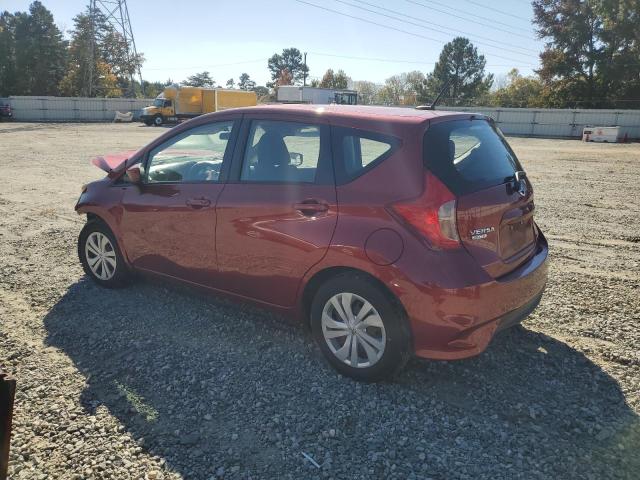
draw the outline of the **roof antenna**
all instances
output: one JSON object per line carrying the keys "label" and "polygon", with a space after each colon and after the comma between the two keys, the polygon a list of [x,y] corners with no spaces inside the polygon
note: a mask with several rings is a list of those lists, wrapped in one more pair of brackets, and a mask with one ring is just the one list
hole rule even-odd
{"label": "roof antenna", "polygon": [[437,96],[434,100],[430,105],[420,105],[415,107],[415,109],[420,110],[435,110],[435,108],[437,104],[445,92],[448,88],[451,78],[448,78],[443,87],[440,91]]}

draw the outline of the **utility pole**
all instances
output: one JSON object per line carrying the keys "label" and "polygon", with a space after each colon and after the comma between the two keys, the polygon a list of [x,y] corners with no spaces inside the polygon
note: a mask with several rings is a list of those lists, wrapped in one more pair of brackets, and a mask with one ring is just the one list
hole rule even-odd
{"label": "utility pole", "polygon": [[[91,15],[92,29],[95,25],[95,18],[100,15],[122,36],[124,47],[123,52],[128,66],[137,61],[138,56],[128,11],[127,0],[90,0],[89,10]],[[130,88],[128,93],[131,97],[135,97],[134,78],[137,74],[140,84],[142,94],[144,95],[144,87],[142,81],[140,66],[137,65],[129,71]],[[92,87],[93,59],[91,59],[89,80],[89,91],[92,92]],[[91,49],[93,55],[95,39],[95,33],[93,31]]]}
{"label": "utility pole", "polygon": [[306,86],[307,68],[307,64],[306,60],[307,56],[307,52],[304,52],[304,69],[303,82],[303,86]]}

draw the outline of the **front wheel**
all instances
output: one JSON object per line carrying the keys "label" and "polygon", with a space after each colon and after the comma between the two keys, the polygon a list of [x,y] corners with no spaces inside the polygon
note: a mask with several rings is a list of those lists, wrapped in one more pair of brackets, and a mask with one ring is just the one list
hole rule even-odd
{"label": "front wheel", "polygon": [[130,274],[121,254],[114,236],[110,229],[100,221],[93,221],[86,224],[80,234],[78,241],[78,254],[85,273],[97,283],[102,286],[109,288],[115,288],[125,286],[130,278]]}
{"label": "front wheel", "polygon": [[369,278],[356,274],[343,274],[332,278],[320,287],[313,300],[311,311],[311,321],[313,335],[324,355],[332,366],[341,373],[357,380],[372,382],[392,377],[403,368],[409,357],[409,337],[406,325],[406,316],[400,307],[389,298],[389,294]]}
{"label": "front wheel", "polygon": [[154,119],[153,121],[155,126],[160,126],[163,124],[164,120],[162,115],[158,114],[154,117]]}

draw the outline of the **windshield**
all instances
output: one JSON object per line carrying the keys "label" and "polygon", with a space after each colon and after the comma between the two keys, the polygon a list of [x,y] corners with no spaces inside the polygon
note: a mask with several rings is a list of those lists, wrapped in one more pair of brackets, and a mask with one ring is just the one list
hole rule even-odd
{"label": "windshield", "polygon": [[158,107],[163,107],[163,105],[164,99],[158,99],[160,98],[156,99],[155,99],[153,103],[153,106]]}

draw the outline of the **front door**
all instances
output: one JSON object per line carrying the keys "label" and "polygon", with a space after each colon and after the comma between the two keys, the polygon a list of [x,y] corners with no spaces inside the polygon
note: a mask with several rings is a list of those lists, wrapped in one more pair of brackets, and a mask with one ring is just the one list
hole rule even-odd
{"label": "front door", "polygon": [[216,236],[220,274],[220,288],[267,303],[288,307],[294,305],[300,280],[309,269],[323,258],[330,244],[337,220],[336,190],[334,185],[328,125],[305,121],[283,121],[273,117],[262,119],[246,119],[243,124],[243,133],[238,143],[245,145],[244,153],[238,152],[234,159],[234,172],[219,198],[217,205],[218,224]]}
{"label": "front door", "polygon": [[135,267],[172,276],[205,285],[212,285],[217,271],[215,244],[216,212],[215,208],[217,200],[224,186],[222,172],[232,153],[232,138],[235,122],[230,120],[206,124],[181,132],[150,151],[145,162],[142,184],[128,186],[123,197],[122,232],[127,255]]}

